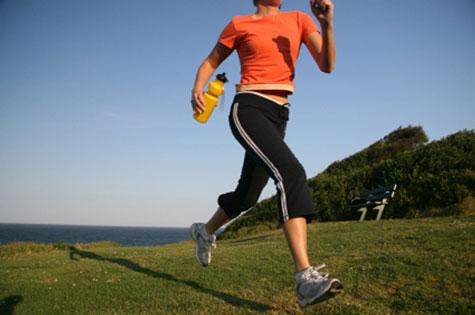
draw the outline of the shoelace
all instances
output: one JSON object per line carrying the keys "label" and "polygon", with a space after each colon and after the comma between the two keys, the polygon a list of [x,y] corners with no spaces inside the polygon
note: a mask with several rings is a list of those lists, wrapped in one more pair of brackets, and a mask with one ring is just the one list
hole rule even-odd
{"label": "shoelace", "polygon": [[210,240],[207,241],[210,243],[211,247],[216,248],[216,241],[215,243],[216,238],[215,237],[211,237]]}
{"label": "shoelace", "polygon": [[321,269],[325,268],[326,266],[326,264],[322,264],[316,267],[311,267],[311,270],[303,275],[304,278],[308,280],[318,280],[321,278],[327,278],[329,274],[328,273],[320,272],[318,271]]}
{"label": "shoelace", "polygon": [[206,243],[210,246],[214,248],[216,248],[216,237],[213,235],[209,235],[209,237],[205,237],[204,235],[201,235],[202,239],[205,240]]}

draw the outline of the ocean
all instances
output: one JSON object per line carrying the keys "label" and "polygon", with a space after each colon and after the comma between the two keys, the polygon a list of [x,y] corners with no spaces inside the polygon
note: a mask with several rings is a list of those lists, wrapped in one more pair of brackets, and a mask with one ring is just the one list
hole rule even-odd
{"label": "ocean", "polygon": [[121,227],[99,226],[52,225],[34,224],[6,224],[0,223],[0,244],[4,244],[17,241],[31,241],[41,243],[68,243],[72,244],[79,243],[88,243],[100,241],[111,241],[126,246],[148,246],[168,244],[191,239],[188,228],[148,227]]}

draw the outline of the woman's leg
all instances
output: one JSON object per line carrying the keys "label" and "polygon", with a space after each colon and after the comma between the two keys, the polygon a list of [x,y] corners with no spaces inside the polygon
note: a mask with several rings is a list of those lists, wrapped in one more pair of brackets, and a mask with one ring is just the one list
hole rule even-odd
{"label": "woman's leg", "polygon": [[305,217],[298,217],[287,220],[284,224],[284,231],[288,244],[290,250],[294,261],[295,267],[295,272],[299,272],[308,268],[310,265],[307,248],[307,223]]}
{"label": "woman's leg", "polygon": [[219,228],[231,220],[228,216],[220,206],[216,211],[206,224],[205,227],[208,234],[214,234]]}
{"label": "woman's leg", "polygon": [[252,152],[255,157],[267,170],[269,174],[274,180],[278,193],[278,205],[290,251],[294,260],[296,271],[302,271],[310,266],[307,250],[307,219],[315,214],[312,198],[306,180],[306,174],[301,164],[283,140],[284,134],[281,125],[274,123],[285,119],[285,109],[266,107],[262,110],[257,110],[253,107],[239,107],[240,103],[235,103],[232,108],[232,131],[236,138],[248,152]]}
{"label": "woman's leg", "polygon": [[194,223],[190,228],[191,233],[193,238],[196,242],[196,257],[202,266],[208,266],[211,261],[211,249],[214,245],[215,239],[214,233],[222,226],[238,215],[243,211],[255,205],[262,191],[268,180],[269,176],[267,172],[250,154],[246,152],[239,182],[236,188],[233,192],[226,193],[218,197],[219,207],[206,224],[202,223]]}
{"label": "woman's leg", "polygon": [[221,226],[230,220],[235,218],[242,212],[247,210],[256,204],[263,189],[267,183],[269,178],[268,172],[248,151],[245,154],[240,177],[237,186],[234,191],[225,193],[219,196],[218,199],[219,208],[207,224],[208,231],[214,233]]}

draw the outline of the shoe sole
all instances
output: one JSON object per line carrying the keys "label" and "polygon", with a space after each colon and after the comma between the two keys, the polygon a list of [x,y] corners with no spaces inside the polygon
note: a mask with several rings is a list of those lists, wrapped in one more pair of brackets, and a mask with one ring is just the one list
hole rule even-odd
{"label": "shoe sole", "polygon": [[343,291],[343,287],[341,283],[340,283],[338,279],[333,279],[333,282],[332,282],[330,287],[326,292],[319,296],[311,298],[306,299],[298,300],[298,303],[301,308],[303,308],[306,306],[316,304],[325,301],[334,297]]}

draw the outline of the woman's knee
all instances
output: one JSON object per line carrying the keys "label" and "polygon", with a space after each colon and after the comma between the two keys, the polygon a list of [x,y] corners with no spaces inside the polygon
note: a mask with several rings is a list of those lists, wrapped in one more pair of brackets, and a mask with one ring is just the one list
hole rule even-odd
{"label": "woman's knee", "polygon": [[239,198],[234,192],[231,192],[220,195],[218,198],[218,204],[231,219],[232,219],[238,216],[243,212],[256,205],[257,203],[257,198]]}

